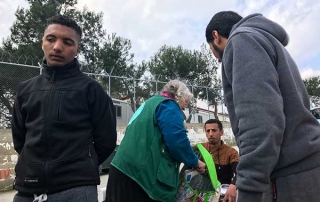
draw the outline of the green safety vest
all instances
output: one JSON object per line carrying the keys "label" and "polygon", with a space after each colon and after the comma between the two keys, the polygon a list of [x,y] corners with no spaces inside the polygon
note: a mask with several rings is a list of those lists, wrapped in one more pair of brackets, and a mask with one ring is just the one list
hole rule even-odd
{"label": "green safety vest", "polygon": [[126,129],[125,135],[121,143],[111,164],[138,183],[143,189],[152,199],[167,202],[174,201],[179,182],[179,169],[180,163],[173,159],[166,148],[163,137],[157,125],[155,113],[157,106],[164,101],[170,99],[159,95],[155,95],[142,104],[135,113],[131,119]]}

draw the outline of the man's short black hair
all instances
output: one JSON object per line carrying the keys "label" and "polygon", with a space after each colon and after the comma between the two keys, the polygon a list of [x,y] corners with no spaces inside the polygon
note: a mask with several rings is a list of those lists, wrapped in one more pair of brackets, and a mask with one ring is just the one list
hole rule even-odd
{"label": "man's short black hair", "polygon": [[221,121],[217,119],[210,119],[206,121],[204,127],[206,127],[206,124],[211,124],[215,123],[219,125],[218,126],[221,132],[223,130],[223,126]]}
{"label": "man's short black hair", "polygon": [[54,24],[58,24],[66,26],[75,30],[78,35],[80,40],[82,36],[82,31],[79,25],[71,18],[67,16],[61,15],[56,15],[58,16],[53,16],[47,19],[47,24],[46,29],[49,25]]}
{"label": "man's short black hair", "polygon": [[215,30],[222,36],[226,38],[228,38],[230,34],[232,27],[242,19],[242,17],[235,12],[231,11],[221,11],[223,12],[219,12],[214,15],[207,26],[205,36],[206,34],[206,39],[208,43],[213,41],[213,39],[212,32]]}

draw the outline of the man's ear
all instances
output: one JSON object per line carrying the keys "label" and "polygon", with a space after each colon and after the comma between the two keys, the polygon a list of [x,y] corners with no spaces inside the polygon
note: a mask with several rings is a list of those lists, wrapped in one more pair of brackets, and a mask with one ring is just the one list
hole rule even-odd
{"label": "man's ear", "polygon": [[41,47],[44,52],[44,50],[43,43],[44,39],[42,37],[41,43]]}
{"label": "man's ear", "polygon": [[217,31],[215,30],[212,31],[213,42],[217,42],[215,43],[219,45],[221,42],[221,37]]}
{"label": "man's ear", "polygon": [[80,53],[80,46],[78,45],[77,49],[77,53],[75,57]]}

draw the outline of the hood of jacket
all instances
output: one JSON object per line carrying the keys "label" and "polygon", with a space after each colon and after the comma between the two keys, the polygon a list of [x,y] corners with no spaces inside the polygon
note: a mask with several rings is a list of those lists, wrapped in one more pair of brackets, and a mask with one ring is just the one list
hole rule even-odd
{"label": "hood of jacket", "polygon": [[[285,30],[284,31],[283,27],[276,23],[266,18],[261,14],[253,14],[244,18],[234,25],[231,31],[231,35],[237,28],[241,28],[245,27],[247,28],[251,28],[265,35],[266,34],[270,34],[276,38],[279,42],[285,46],[287,45],[289,41],[289,37]],[[232,37],[232,35],[229,36]]]}

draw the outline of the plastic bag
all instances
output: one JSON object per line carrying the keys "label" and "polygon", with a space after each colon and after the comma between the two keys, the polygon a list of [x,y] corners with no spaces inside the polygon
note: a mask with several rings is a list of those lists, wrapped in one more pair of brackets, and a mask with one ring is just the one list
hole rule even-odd
{"label": "plastic bag", "polygon": [[220,187],[221,183],[217,180],[217,176],[214,162],[211,155],[209,153],[201,144],[197,144],[197,147],[203,159],[207,166],[208,174],[201,174],[197,171],[192,169],[193,170],[185,170],[178,189],[175,202],[218,202],[220,195]]}

